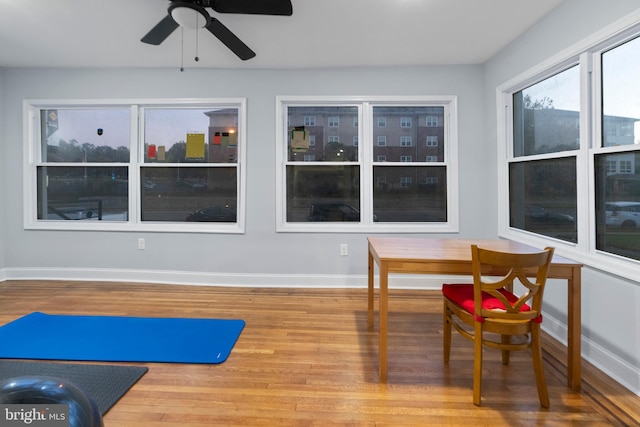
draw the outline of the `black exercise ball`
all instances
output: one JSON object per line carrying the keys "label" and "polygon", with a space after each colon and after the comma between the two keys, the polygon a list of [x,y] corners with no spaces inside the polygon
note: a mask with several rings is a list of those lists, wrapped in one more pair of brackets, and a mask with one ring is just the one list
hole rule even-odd
{"label": "black exercise ball", "polygon": [[31,376],[25,376],[7,379],[0,381],[0,404],[64,404],[69,405],[69,427],[104,427],[103,420],[98,408],[94,401],[76,386],[67,381],[51,377]]}

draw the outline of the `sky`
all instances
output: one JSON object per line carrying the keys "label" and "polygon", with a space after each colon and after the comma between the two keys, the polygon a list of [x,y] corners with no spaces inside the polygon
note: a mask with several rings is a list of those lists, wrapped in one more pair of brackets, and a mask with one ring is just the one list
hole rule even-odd
{"label": "sky", "polygon": [[[49,144],[56,145],[62,140],[69,142],[74,139],[81,145],[87,143],[99,146],[109,146],[115,148],[122,146],[129,148],[130,142],[130,108],[101,109],[84,109],[57,109],[57,118],[58,130],[52,134],[49,140]],[[210,119],[203,113],[212,109],[183,109],[179,110],[158,109],[148,110],[145,129],[145,142],[159,146],[164,145],[168,150],[175,142],[186,141],[186,133],[207,133]]]}
{"label": "sky", "polygon": [[[640,74],[640,37],[614,48],[604,53],[602,62],[603,114],[608,115],[640,119],[640,86],[637,81]],[[552,99],[554,108],[573,111],[579,111],[580,103],[580,71],[578,66],[574,66],[526,89],[522,92],[531,96],[532,101],[539,100],[545,97]]]}

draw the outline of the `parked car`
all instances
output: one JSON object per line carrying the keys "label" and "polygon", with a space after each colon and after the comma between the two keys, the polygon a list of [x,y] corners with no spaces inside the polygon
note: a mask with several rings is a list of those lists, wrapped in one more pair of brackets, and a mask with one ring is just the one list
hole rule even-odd
{"label": "parked car", "polygon": [[185,221],[192,222],[237,222],[237,214],[234,208],[228,205],[220,206],[214,206],[201,209],[187,214]]}
{"label": "parked car", "polygon": [[573,216],[551,211],[545,208],[538,206],[529,206],[526,211],[526,219],[530,225],[536,224],[539,225],[568,225],[575,224],[575,219]]}
{"label": "parked car", "polygon": [[80,206],[54,207],[49,206],[47,217],[50,220],[97,220],[101,218],[97,209],[93,209]]}
{"label": "parked car", "polygon": [[620,201],[616,202],[608,202],[605,206],[605,212],[606,216],[605,221],[607,226],[612,227],[616,227],[624,229],[634,229],[640,225],[640,202],[624,201]]}
{"label": "parked car", "polygon": [[311,203],[310,210],[308,217],[309,221],[360,221],[360,214],[359,210],[348,204],[341,202],[323,202],[319,203]]}

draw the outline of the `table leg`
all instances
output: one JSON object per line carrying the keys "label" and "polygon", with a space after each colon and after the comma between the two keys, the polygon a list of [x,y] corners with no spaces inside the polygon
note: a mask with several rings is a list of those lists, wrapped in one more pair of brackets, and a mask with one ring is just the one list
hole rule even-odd
{"label": "table leg", "polygon": [[568,365],[568,384],[571,389],[575,391],[579,391],[581,387],[581,272],[580,268],[573,268],[572,278],[568,280],[568,333],[567,337]]}
{"label": "table leg", "polygon": [[381,262],[379,267],[380,271],[379,302],[379,376],[380,382],[386,382],[387,378],[387,347],[388,325],[388,268],[385,262]]}
{"label": "table leg", "polygon": [[368,258],[368,326],[370,329],[373,328],[374,320],[374,259],[372,254],[369,249]]}

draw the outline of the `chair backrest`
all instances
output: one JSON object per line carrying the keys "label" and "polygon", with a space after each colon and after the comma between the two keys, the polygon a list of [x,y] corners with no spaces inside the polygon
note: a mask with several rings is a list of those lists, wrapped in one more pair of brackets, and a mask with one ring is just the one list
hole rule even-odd
{"label": "chair backrest", "polygon": [[[474,285],[475,313],[485,318],[499,318],[517,320],[526,320],[541,319],[542,299],[548,271],[555,249],[549,246],[542,251],[533,253],[509,253],[480,248],[476,245],[471,245]],[[488,309],[482,306],[482,296],[483,292],[498,300],[504,306],[497,309]],[[508,289],[517,284],[523,285],[524,289],[516,298],[503,290]]]}

